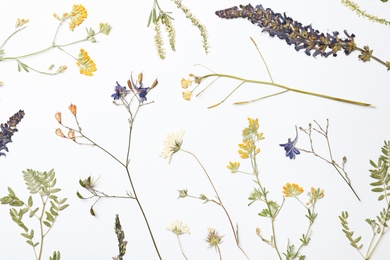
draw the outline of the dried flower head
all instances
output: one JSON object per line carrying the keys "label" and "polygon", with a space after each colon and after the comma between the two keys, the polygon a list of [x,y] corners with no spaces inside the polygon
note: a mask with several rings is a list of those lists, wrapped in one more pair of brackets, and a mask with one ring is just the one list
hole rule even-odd
{"label": "dried flower head", "polygon": [[127,241],[124,240],[125,236],[125,235],[120,222],[119,215],[117,214],[115,218],[115,224],[114,229],[117,236],[118,241],[119,253],[117,257],[118,260],[122,260],[126,252]]}
{"label": "dried flower head", "polygon": [[19,28],[23,26],[24,25],[30,21],[27,19],[22,19],[18,18],[15,24],[15,28]]}
{"label": "dried flower head", "polygon": [[167,230],[169,230],[173,233],[177,235],[188,234],[190,234],[190,228],[185,224],[181,221],[178,220],[174,220],[168,227],[167,225]]}
{"label": "dried flower head", "polygon": [[165,141],[164,139],[164,144],[163,149],[160,153],[160,156],[164,158],[164,159],[168,159],[169,164],[170,163],[172,155],[180,150],[181,146],[183,142],[183,136],[185,131],[184,129],[180,129],[177,133],[173,133],[173,132],[167,134]]}
{"label": "dried flower head", "polygon": [[306,203],[307,205],[314,204],[320,199],[324,197],[324,190],[319,188],[315,189],[314,187],[311,187],[311,191],[307,194],[309,197],[309,201]]}
{"label": "dried flower head", "polygon": [[291,141],[291,138],[288,138],[288,142],[284,144],[280,144],[280,146],[284,147],[285,152],[285,156],[290,158],[291,159],[295,159],[296,155],[299,155],[300,153],[299,148],[298,150],[295,146],[298,140],[298,133],[297,128],[295,125],[296,135],[295,140]]}
{"label": "dried flower head", "polygon": [[240,162],[232,162],[230,161],[228,166],[227,167],[231,172],[232,173],[236,173],[238,170],[240,166]]}
{"label": "dried flower head", "polygon": [[331,34],[327,33],[321,33],[317,30],[313,29],[311,25],[305,26],[289,17],[285,14],[275,13],[269,8],[265,9],[260,4],[255,7],[249,4],[247,5],[240,5],[239,8],[236,6],[224,10],[216,11],[216,15],[222,18],[228,19],[239,18],[246,18],[254,24],[262,28],[262,32],[268,32],[271,37],[277,36],[278,38],[286,41],[290,45],[294,45],[297,51],[304,49],[306,54],[314,56],[320,55],[327,58],[330,55],[337,56],[337,52],[344,50],[345,54],[349,55],[352,51],[356,50],[356,45],[354,41],[354,34],[349,35],[345,30],[346,39],[339,38],[339,32],[336,31]]}
{"label": "dried flower head", "polygon": [[15,132],[19,131],[16,127],[20,122],[26,113],[22,110],[19,110],[19,111],[12,116],[11,116],[7,122],[0,125],[0,152],[0,157],[6,155],[5,153],[1,152],[1,150],[5,150],[7,152],[9,151],[6,145],[11,142],[12,142],[11,138]]}
{"label": "dried flower head", "polygon": [[296,197],[303,193],[304,190],[298,184],[292,183],[286,183],[285,187],[284,185],[283,188],[283,193],[285,197]]}
{"label": "dried flower head", "polygon": [[80,49],[80,54],[79,52],[78,60],[76,63],[80,70],[80,73],[85,75],[88,76],[93,76],[93,71],[94,73],[97,69],[96,70],[96,65],[93,60],[89,57],[88,53],[83,49]]}
{"label": "dried flower head", "polygon": [[87,17],[87,11],[83,5],[79,4],[80,5],[75,4],[74,6],[73,4],[73,8],[71,12],[67,17],[70,21],[69,22],[69,27],[71,31],[73,31],[75,27],[80,25]]}
{"label": "dried flower head", "polygon": [[213,247],[216,248],[223,242],[222,239],[223,236],[220,236],[216,230],[212,228],[208,228],[208,232],[207,236],[206,241],[209,245],[209,247]]}

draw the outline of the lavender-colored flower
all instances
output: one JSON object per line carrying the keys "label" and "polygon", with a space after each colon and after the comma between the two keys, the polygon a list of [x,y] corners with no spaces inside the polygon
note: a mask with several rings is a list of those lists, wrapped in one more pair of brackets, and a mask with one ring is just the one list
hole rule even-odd
{"label": "lavender-colored flower", "polygon": [[115,100],[119,99],[122,95],[127,95],[125,94],[129,93],[129,90],[125,89],[127,88],[122,86],[117,82],[116,83],[117,85],[115,87],[115,93],[110,96]]}
{"label": "lavender-colored flower", "polygon": [[296,135],[295,140],[291,141],[291,138],[288,138],[288,142],[285,144],[280,144],[280,146],[284,147],[286,157],[288,157],[291,159],[295,159],[296,155],[300,154],[300,151],[295,146],[298,140],[298,133],[297,128],[295,125]]}
{"label": "lavender-colored flower", "polygon": [[314,56],[320,55],[327,58],[330,55],[337,56],[337,52],[343,49],[346,55],[357,49],[354,39],[355,35],[349,35],[345,30],[344,32],[347,37],[348,38],[342,39],[338,37],[339,33],[336,31],[331,34],[327,33],[321,33],[317,30],[313,29],[311,25],[305,26],[289,17],[285,14],[275,13],[269,8],[265,9],[261,5],[257,5],[255,8],[249,4],[245,6],[242,5],[223,10],[217,11],[215,12],[217,16],[227,19],[240,18],[246,18],[263,29],[262,32],[268,32],[270,36],[274,37],[275,36],[286,41],[290,45],[294,45],[297,51],[304,49],[306,54]]}
{"label": "lavender-colored flower", "polygon": [[[24,116],[25,114],[23,110],[19,110],[18,112],[11,117],[9,119],[6,123],[0,125],[0,151],[4,149],[7,153],[9,149],[5,146],[9,143],[12,142],[11,137],[12,137],[14,133],[18,131],[16,127],[16,126],[21,120]],[[6,153],[0,152],[0,158],[3,154],[5,157]]]}

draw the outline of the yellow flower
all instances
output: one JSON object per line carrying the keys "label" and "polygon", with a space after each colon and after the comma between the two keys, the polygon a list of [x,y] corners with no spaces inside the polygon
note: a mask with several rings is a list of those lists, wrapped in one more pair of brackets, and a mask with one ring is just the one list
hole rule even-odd
{"label": "yellow flower", "polygon": [[193,91],[184,91],[186,92],[182,92],[182,95],[185,100],[190,101],[191,100],[192,92]]}
{"label": "yellow flower", "polygon": [[80,49],[79,57],[77,63],[76,63],[78,66],[80,70],[80,73],[89,76],[93,76],[93,72],[97,71],[96,70],[96,65],[93,60],[89,57],[88,53],[83,49]]}
{"label": "yellow flower", "polygon": [[185,89],[187,89],[190,85],[191,87],[192,81],[190,79],[186,79],[182,78],[181,83],[182,88]]}
{"label": "yellow flower", "polygon": [[230,161],[228,166],[227,167],[230,171],[231,169],[231,173],[235,173],[237,172],[239,167],[240,167],[240,163],[238,162],[232,162]]}
{"label": "yellow flower", "polygon": [[316,201],[324,197],[324,190],[319,188],[315,189],[314,187],[311,187],[311,191],[308,194],[309,198],[309,202],[306,203],[306,205],[312,204],[316,203]]}
{"label": "yellow flower", "polygon": [[80,25],[84,20],[86,17],[87,19],[87,11],[84,6],[80,4],[80,5],[75,4],[71,12],[68,17],[71,21],[69,23],[69,27],[71,31],[73,31],[75,27]]}
{"label": "yellow flower", "polygon": [[298,196],[303,193],[303,189],[298,184],[292,183],[286,183],[285,187],[284,185],[283,188],[283,193],[285,197],[294,197]]}
{"label": "yellow flower", "polygon": [[249,157],[249,154],[257,155],[260,151],[260,148],[257,148],[253,140],[251,139],[246,139],[248,140],[243,140],[243,143],[239,144],[240,151],[239,149],[238,152],[241,158],[245,159]]}

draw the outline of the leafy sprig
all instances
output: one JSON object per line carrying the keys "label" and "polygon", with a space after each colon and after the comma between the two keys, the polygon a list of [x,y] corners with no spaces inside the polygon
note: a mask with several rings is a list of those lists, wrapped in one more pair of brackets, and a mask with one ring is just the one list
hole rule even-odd
{"label": "leafy sprig", "polygon": [[[26,187],[32,195],[37,195],[42,203],[40,206],[34,206],[34,201],[33,196],[30,195],[26,202],[18,198],[12,188],[8,187],[8,195],[0,199],[1,204],[8,205],[10,206],[10,215],[12,219],[17,225],[23,229],[22,235],[26,240],[26,241],[33,249],[36,260],[42,259],[42,256],[45,236],[49,233],[61,211],[67,208],[70,204],[66,204],[67,198],[60,199],[56,194],[62,189],[55,187],[57,181],[55,177],[54,169],[52,169],[48,172],[41,172],[28,169],[23,172]],[[23,218],[27,212],[29,218],[36,218],[38,222],[39,237],[37,242],[34,238],[35,234],[34,228],[28,228],[23,219]],[[54,252],[52,257],[49,259],[56,260],[60,260],[60,252]]]}
{"label": "leafy sprig", "polygon": [[378,201],[382,201],[385,203],[384,207],[374,219],[365,218],[365,222],[371,227],[372,235],[369,244],[364,254],[363,249],[363,243],[360,242],[362,238],[361,236],[354,236],[354,232],[350,228],[347,220],[349,216],[347,211],[343,211],[339,217],[342,226],[342,230],[349,241],[351,246],[356,249],[362,258],[366,260],[370,259],[384,235],[386,230],[388,229],[388,222],[390,219],[390,203],[389,196],[390,184],[389,186],[390,178],[390,173],[389,169],[390,163],[390,141],[384,141],[384,144],[381,150],[383,154],[379,156],[377,164],[370,159],[370,163],[373,168],[369,170],[371,174],[369,175],[375,181],[369,184],[373,187],[371,191],[375,193],[379,193]]}

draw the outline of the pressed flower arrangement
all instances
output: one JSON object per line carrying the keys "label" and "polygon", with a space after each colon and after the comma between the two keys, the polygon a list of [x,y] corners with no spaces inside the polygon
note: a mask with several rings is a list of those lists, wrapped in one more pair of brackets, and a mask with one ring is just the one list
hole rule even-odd
{"label": "pressed flower arrangement", "polygon": [[[0,259],[114,259],[272,259],[390,259],[388,245],[390,148],[388,139],[390,126],[388,94],[389,61],[377,57],[386,57],[388,17],[368,7],[390,8],[385,1],[329,3],[321,9],[302,1],[263,3],[208,2],[181,0],[122,3],[107,3],[85,0],[75,4],[39,1],[33,3],[22,0],[23,9],[14,2],[5,7],[0,37],[0,208],[2,233],[0,237]],[[50,20],[50,13],[54,13],[54,29],[35,37],[34,30],[40,29],[38,21]],[[71,58],[80,73],[65,72],[69,65],[60,57]],[[228,102],[233,96],[237,98],[233,106]],[[89,24],[98,24],[98,28],[88,28]],[[8,28],[16,20],[14,31]],[[311,23],[314,11],[318,18]],[[214,97],[218,100],[205,107]],[[86,36],[80,36],[85,25]],[[101,34],[110,35],[102,41]],[[69,10],[60,15],[57,10]],[[359,45],[366,41],[370,46]]]}

